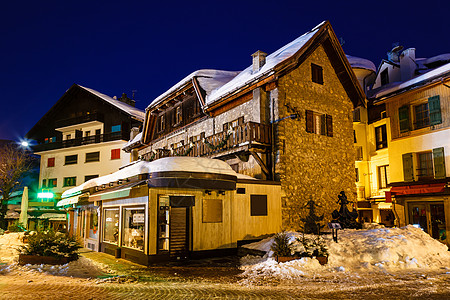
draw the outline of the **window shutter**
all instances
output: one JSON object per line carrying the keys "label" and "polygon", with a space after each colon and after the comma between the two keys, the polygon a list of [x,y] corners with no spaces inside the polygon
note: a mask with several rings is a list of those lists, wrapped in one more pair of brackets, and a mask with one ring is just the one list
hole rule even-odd
{"label": "window shutter", "polygon": [[313,126],[314,128],[313,112],[309,110],[306,110],[306,132],[313,133],[314,131],[314,130]]}
{"label": "window shutter", "polygon": [[433,153],[434,171],[434,175],[436,179],[444,178],[446,177],[445,162],[444,149],[442,146],[441,148],[437,148],[433,149]]}
{"label": "window shutter", "polygon": [[440,99],[439,95],[431,97],[428,99],[429,113],[430,121],[430,125],[434,125],[442,123],[441,111],[440,104]]}
{"label": "window shutter", "polygon": [[403,106],[399,108],[399,118],[400,132],[406,132],[410,130],[409,125],[409,107],[407,106]]}
{"label": "window shutter", "polygon": [[326,120],[327,136],[328,136],[332,137],[333,135],[333,131],[332,116],[330,115],[326,115]]}
{"label": "window shutter", "polygon": [[411,153],[407,153],[402,155],[403,165],[404,181],[414,181],[414,177],[413,158],[413,154]]}

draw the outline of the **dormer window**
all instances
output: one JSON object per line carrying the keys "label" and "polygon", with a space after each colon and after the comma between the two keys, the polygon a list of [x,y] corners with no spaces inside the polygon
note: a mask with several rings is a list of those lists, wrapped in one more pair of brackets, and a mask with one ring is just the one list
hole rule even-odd
{"label": "dormer window", "polygon": [[388,70],[387,68],[381,72],[380,77],[381,81],[381,85],[385,85],[389,83],[389,77]]}

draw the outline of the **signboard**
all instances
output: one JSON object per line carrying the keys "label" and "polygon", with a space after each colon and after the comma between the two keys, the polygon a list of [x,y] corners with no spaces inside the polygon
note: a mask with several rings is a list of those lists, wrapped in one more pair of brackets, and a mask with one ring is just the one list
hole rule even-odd
{"label": "signboard", "polygon": [[145,214],[143,213],[136,213],[138,214],[133,214],[133,223],[144,223],[145,219]]}
{"label": "signboard", "polygon": [[329,230],[330,229],[342,229],[340,224],[338,223],[328,223]]}

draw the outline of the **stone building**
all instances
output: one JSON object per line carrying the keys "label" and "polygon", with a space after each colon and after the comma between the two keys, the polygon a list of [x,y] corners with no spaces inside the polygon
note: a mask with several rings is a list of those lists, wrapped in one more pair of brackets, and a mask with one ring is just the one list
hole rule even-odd
{"label": "stone building", "polygon": [[233,72],[213,70],[200,70],[192,73],[153,101],[147,108],[143,131],[127,144],[124,149],[148,160],[169,156],[204,156],[224,160],[238,173],[269,181],[280,181],[281,187],[283,229],[300,229],[300,217],[306,214],[305,203],[312,199],[319,205],[317,213],[324,213],[327,220],[331,219],[331,211],[336,208],[337,195],[343,190],[351,201],[355,199],[353,135],[352,126],[352,109],[364,103],[364,94],[338,41],[329,22],[326,21],[269,55],[259,50],[253,54],[253,63],[241,72]]}

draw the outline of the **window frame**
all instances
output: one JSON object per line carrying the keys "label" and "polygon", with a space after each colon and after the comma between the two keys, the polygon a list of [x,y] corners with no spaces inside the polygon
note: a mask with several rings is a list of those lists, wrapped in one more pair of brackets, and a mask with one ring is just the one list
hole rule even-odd
{"label": "window frame", "polygon": [[119,148],[115,149],[111,149],[111,158],[109,159],[113,160],[116,160],[121,158],[121,149]]}
{"label": "window frame", "polygon": [[263,194],[251,194],[250,197],[250,216],[268,216],[268,196]]}
{"label": "window frame", "polygon": [[[95,162],[99,162],[100,160],[100,151],[96,151],[92,152],[89,152],[85,153],[85,163]],[[88,158],[88,155],[93,156]],[[95,156],[93,155],[96,154]]]}
{"label": "window frame", "polygon": [[51,178],[47,180],[47,188],[52,188],[57,187],[57,178]]}
{"label": "window frame", "polygon": [[67,187],[76,186],[76,178],[77,180],[76,176],[71,176],[73,177],[64,177],[63,180],[63,187]]}
{"label": "window frame", "polygon": [[312,82],[317,83],[322,85],[324,84],[323,71],[323,67],[319,65],[312,63],[311,64],[311,78]]}
{"label": "window frame", "polygon": [[382,125],[377,126],[373,129],[375,129],[375,142],[376,150],[379,150],[384,149],[388,147],[387,134],[387,128],[386,124],[382,124]]}
{"label": "window frame", "polygon": [[386,189],[390,183],[390,168],[388,164],[386,165],[381,165],[377,167],[378,187],[378,189]]}
{"label": "window frame", "polygon": [[47,161],[47,165],[48,169],[50,167],[55,167],[55,157],[50,157],[52,158],[48,158]]}
{"label": "window frame", "polygon": [[[78,154],[73,154],[75,155],[66,155],[65,157],[65,161],[64,165],[73,165],[78,163]],[[75,159],[74,160],[70,160],[67,158],[72,158],[75,157]]]}

